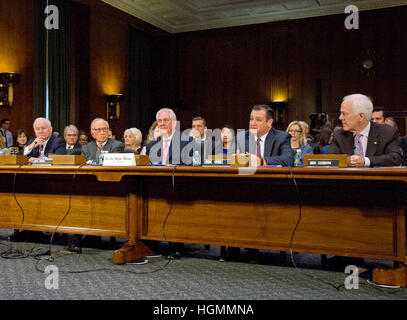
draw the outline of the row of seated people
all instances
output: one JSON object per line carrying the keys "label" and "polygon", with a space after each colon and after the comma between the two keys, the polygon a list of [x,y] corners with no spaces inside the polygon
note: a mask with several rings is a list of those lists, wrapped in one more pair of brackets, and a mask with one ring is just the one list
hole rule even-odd
{"label": "row of seated people", "polygon": [[[372,123],[373,104],[368,97],[360,94],[353,94],[343,98],[340,108],[340,118],[343,127],[333,131],[332,140],[327,152],[335,154],[350,154],[350,165],[354,167],[397,166],[402,165],[402,154],[400,146],[398,130],[390,125]],[[266,105],[256,105],[251,108],[249,120],[249,129],[242,132],[242,140],[236,139],[232,128],[223,127],[221,154],[227,154],[240,153],[249,155],[253,163],[259,166],[264,165],[271,165],[292,166],[296,149],[306,146],[306,132],[300,122],[294,122],[289,125],[286,132],[273,128],[274,115],[272,109]],[[173,110],[165,108],[158,111],[156,115],[156,129],[152,128],[151,140],[141,145],[141,133],[137,133],[138,141],[135,152],[148,154],[152,162],[171,164],[178,161],[183,161],[182,153],[186,145],[196,139],[204,143],[207,130],[204,118],[194,118],[192,122],[192,136],[183,141],[180,134],[176,134],[177,119]],[[63,139],[53,136],[51,123],[47,119],[39,118],[34,121],[34,130],[36,137],[31,139],[23,149],[25,154],[32,158],[39,157],[41,145],[45,149],[45,153],[67,154],[67,143]],[[130,149],[130,144],[121,142],[109,137],[109,126],[107,121],[97,118],[91,122],[91,134],[94,140],[80,147],[80,152],[86,156],[87,160],[96,160],[102,149],[111,152],[121,152]],[[177,154],[173,154],[173,144],[178,144]],[[126,134],[132,133],[132,129],[124,133],[126,142]],[[249,148],[254,145],[254,150]],[[309,147],[307,152],[312,152]]]}

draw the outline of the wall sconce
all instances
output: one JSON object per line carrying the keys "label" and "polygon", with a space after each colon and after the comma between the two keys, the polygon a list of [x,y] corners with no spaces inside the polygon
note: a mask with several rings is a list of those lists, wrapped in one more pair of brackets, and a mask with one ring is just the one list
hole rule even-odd
{"label": "wall sconce", "polygon": [[13,86],[15,86],[18,82],[21,76],[20,74],[14,73],[0,73],[0,107],[4,107],[11,108],[13,105],[14,96],[13,95]]}
{"label": "wall sconce", "polygon": [[110,120],[114,120],[119,119],[120,115],[120,106],[119,102],[123,97],[125,95],[121,94],[113,94],[107,96],[107,119]]}

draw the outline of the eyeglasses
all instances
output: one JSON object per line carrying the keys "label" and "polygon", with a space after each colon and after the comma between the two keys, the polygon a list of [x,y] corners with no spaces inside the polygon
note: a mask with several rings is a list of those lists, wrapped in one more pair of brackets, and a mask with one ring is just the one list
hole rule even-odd
{"label": "eyeglasses", "polygon": [[93,128],[92,130],[96,132],[107,132],[108,130],[108,128]]}
{"label": "eyeglasses", "polygon": [[301,131],[299,130],[288,130],[289,133],[301,133]]}

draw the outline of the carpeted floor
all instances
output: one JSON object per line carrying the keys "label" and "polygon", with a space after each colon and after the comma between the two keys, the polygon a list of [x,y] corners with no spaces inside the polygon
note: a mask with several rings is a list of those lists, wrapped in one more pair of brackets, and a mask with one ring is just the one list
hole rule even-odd
{"label": "carpeted floor", "polygon": [[[359,276],[359,288],[350,290],[345,288],[344,283],[347,276],[343,270],[329,271],[321,268],[319,255],[303,254],[293,254],[296,267],[293,266],[290,253],[281,264],[279,252],[259,251],[259,262],[255,264],[247,263],[247,250],[241,249],[240,261],[219,262],[220,247],[212,246],[206,251],[203,245],[185,244],[183,255],[180,259],[168,260],[162,257],[149,258],[147,263],[140,265],[133,264],[115,265],[112,262],[113,249],[84,248],[82,254],[73,254],[66,251],[66,246],[52,245],[51,255],[40,255],[49,249],[48,243],[12,242],[8,241],[11,230],[0,229],[0,251],[2,255],[0,262],[0,299],[5,300],[282,300],[370,300],[407,299],[407,288],[395,289],[377,287],[367,281],[372,279],[368,272]],[[368,266],[392,267],[392,262],[365,260]],[[120,238],[116,246],[121,246]],[[109,238],[102,238],[107,243]],[[45,273],[47,267],[52,269]]]}

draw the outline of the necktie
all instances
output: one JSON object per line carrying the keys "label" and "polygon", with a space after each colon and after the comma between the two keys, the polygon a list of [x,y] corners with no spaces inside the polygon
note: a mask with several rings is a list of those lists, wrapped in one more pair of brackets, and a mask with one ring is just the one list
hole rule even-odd
{"label": "necktie", "polygon": [[44,146],[42,145],[40,145],[39,150],[40,157],[41,157],[45,154],[43,154],[44,150]]}
{"label": "necktie", "polygon": [[355,143],[354,141],[355,146],[354,151],[354,155],[361,156],[359,157],[364,157],[363,147],[361,142],[362,134],[356,134],[355,137]]}
{"label": "necktie", "polygon": [[101,149],[101,145],[97,144],[98,151],[102,150]]}
{"label": "necktie", "polygon": [[162,158],[162,164],[166,164],[166,160],[168,155],[169,145],[169,139],[165,138],[164,139],[163,155]]}
{"label": "necktie", "polygon": [[261,155],[261,145],[260,147],[261,138],[258,138],[257,141],[257,157],[262,158]]}

